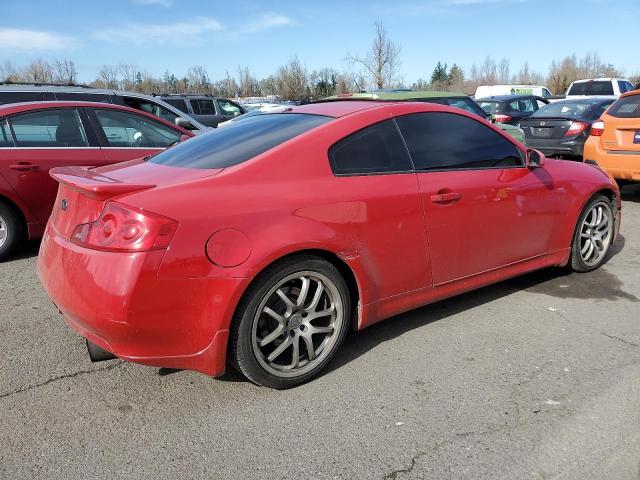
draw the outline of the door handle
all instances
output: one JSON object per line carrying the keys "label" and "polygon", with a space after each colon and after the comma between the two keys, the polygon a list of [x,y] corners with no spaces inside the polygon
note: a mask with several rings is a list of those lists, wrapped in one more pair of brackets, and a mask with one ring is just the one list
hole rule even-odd
{"label": "door handle", "polygon": [[25,162],[21,162],[17,164],[13,164],[9,166],[10,169],[20,171],[27,171],[38,170],[40,166]]}
{"label": "door handle", "polygon": [[458,200],[463,196],[459,193],[453,192],[449,192],[445,193],[440,193],[434,194],[430,196],[430,200],[434,203],[446,203],[453,202]]}

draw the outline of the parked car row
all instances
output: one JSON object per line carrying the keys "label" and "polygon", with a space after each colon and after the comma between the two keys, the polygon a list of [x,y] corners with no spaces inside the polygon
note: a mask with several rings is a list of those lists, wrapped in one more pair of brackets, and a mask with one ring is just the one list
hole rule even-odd
{"label": "parked car row", "polygon": [[53,206],[59,184],[48,175],[51,168],[65,166],[79,166],[96,167],[149,156],[191,137],[193,133],[157,116],[124,106],[100,103],[67,101],[63,102],[35,102],[0,105],[0,261],[11,256],[25,239],[37,239],[41,237]]}

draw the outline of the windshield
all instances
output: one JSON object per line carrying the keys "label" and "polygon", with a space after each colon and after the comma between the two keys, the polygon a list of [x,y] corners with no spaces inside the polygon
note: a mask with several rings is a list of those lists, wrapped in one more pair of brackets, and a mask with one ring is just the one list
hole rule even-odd
{"label": "windshield", "polygon": [[586,115],[588,111],[600,103],[601,102],[587,101],[573,101],[569,102],[559,102],[551,103],[542,107],[531,116],[533,117],[582,117]]}
{"label": "windshield", "polygon": [[585,82],[574,83],[571,87],[567,95],[614,95],[613,86],[611,81],[587,81]]}
{"label": "windshield", "polygon": [[175,146],[150,159],[150,163],[155,163],[179,167],[209,169],[224,168],[239,164],[265,152],[311,129],[330,121],[333,117],[305,114],[262,114],[247,118],[240,122],[234,122],[223,128],[215,129],[205,134]]}

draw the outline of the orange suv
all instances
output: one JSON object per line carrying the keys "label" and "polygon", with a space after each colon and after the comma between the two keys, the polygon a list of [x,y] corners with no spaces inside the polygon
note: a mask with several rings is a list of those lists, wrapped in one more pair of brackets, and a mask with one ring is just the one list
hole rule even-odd
{"label": "orange suv", "polygon": [[635,90],[624,94],[603,113],[599,121],[593,123],[589,137],[585,144],[583,157],[585,162],[597,164],[620,183],[625,183],[629,181],[640,182],[640,90]]}

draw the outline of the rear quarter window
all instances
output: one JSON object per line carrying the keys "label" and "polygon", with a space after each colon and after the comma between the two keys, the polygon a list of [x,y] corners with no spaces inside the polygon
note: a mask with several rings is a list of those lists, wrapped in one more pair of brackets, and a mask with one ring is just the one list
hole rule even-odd
{"label": "rear quarter window", "polygon": [[209,132],[179,144],[153,157],[149,162],[179,167],[207,169],[225,168],[242,163],[314,128],[330,121],[332,117],[317,115],[290,113],[281,114],[260,114]]}
{"label": "rear quarter window", "polygon": [[608,115],[619,118],[640,118],[640,94],[622,98],[613,103],[607,112]]}

